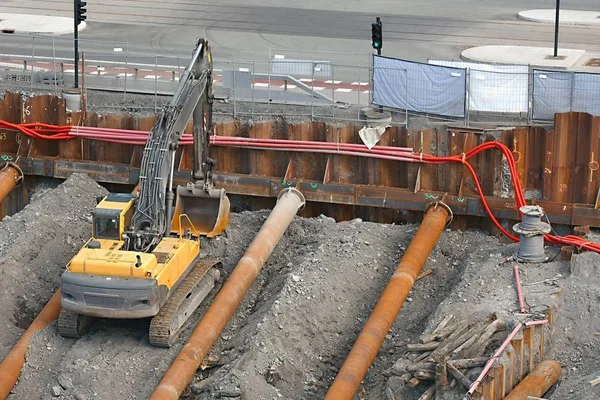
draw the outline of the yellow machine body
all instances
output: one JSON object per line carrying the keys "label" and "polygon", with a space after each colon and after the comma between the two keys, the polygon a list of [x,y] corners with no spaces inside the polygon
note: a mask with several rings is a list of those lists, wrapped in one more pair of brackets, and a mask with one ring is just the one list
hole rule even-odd
{"label": "yellow machine body", "polygon": [[63,277],[63,308],[80,314],[108,318],[141,318],[155,315],[169,297],[171,290],[180,283],[199,258],[200,250],[200,240],[196,237],[185,238],[181,235],[163,238],[153,251],[149,253],[123,250],[124,243],[123,234],[131,218],[135,200],[133,196],[122,194],[106,196],[96,207],[93,218],[93,236],[70,261]]}

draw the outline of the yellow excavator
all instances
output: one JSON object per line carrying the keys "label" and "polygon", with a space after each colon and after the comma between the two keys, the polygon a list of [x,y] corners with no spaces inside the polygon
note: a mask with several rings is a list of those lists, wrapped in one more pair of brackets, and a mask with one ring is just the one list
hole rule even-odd
{"label": "yellow excavator", "polygon": [[[61,311],[58,322],[58,332],[65,337],[78,338],[85,334],[95,318],[135,319],[150,318],[149,341],[153,346],[170,347],[190,316],[212,289],[219,278],[220,261],[200,259],[200,236],[213,237],[223,232],[228,223],[230,204],[225,191],[214,187],[211,172],[215,162],[208,155],[210,133],[212,129],[212,62],[210,48],[206,40],[199,38],[190,64],[180,79],[178,88],[169,104],[161,111],[150,133],[144,149],[139,178],[139,191],[134,194],[111,194],[100,199],[93,213],[93,236],[71,260],[61,278]],[[193,169],[190,182],[176,189],[176,200],[173,190],[176,152],[188,122],[193,116]]]}

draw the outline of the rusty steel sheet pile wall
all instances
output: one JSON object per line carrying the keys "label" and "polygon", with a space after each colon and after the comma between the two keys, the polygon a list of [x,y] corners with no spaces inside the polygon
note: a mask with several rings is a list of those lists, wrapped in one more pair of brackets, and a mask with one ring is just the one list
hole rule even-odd
{"label": "rusty steel sheet pile wall", "polygon": [[[217,163],[215,171],[216,184],[230,192],[234,209],[273,208],[277,194],[283,187],[296,186],[305,193],[308,203],[302,214],[309,216],[325,214],[339,220],[357,218],[380,222],[420,221],[425,204],[433,200],[442,198],[456,212],[454,227],[462,229],[471,226],[489,227],[472,178],[459,164],[438,166],[349,156],[213,147],[210,152]],[[536,127],[501,130],[481,130],[469,128],[444,128],[411,130],[401,127],[388,128],[380,143],[387,146],[410,147],[416,152],[441,156],[461,154],[484,142],[495,140],[501,141],[513,149],[520,177],[526,189],[539,194],[539,204],[546,209],[554,224],[600,226],[600,214],[594,209],[599,183],[596,171],[599,152],[600,118],[581,113],[557,114],[554,131]],[[101,183],[133,185],[138,179],[143,147],[76,138],[68,141],[49,141],[25,137],[10,130],[0,129],[0,157],[17,159],[25,174],[65,179],[74,171],[85,172]],[[154,116],[112,115],[103,116],[92,112],[68,114],[63,99],[49,95],[29,98],[8,92],[0,102],[0,119],[13,123],[36,122],[58,125],[88,126],[138,130],[148,130],[153,126]],[[326,141],[336,143],[361,143],[358,134],[359,126],[312,122],[289,124],[280,119],[250,124],[234,121],[215,124],[215,131],[218,136]],[[497,151],[487,151],[471,160],[481,180],[483,190],[495,215],[501,219],[518,220],[513,200],[502,195],[502,156]],[[178,183],[187,182],[192,162],[192,146],[177,151]]]}

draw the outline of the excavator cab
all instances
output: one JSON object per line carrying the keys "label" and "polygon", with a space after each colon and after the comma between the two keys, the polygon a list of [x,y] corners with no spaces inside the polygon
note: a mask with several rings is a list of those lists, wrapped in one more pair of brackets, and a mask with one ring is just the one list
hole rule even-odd
{"label": "excavator cab", "polygon": [[226,194],[224,189],[217,189],[213,187],[206,188],[201,185],[190,183],[186,186],[178,186],[177,191],[176,203],[171,226],[171,232],[182,232],[187,229],[193,236],[206,236],[210,238],[214,237],[222,233],[229,223],[229,218],[230,202]]}

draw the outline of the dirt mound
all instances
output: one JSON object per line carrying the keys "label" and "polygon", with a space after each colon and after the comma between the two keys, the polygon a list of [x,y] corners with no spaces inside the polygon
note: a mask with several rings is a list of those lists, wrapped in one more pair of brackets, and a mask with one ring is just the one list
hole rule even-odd
{"label": "dirt mound", "polygon": [[21,334],[28,326],[59,285],[60,274],[76,250],[91,235],[91,211],[95,205],[95,197],[106,193],[104,189],[86,175],[74,174],[56,189],[39,191],[29,204],[20,212],[10,217],[5,217],[0,223],[0,291],[3,295],[0,299],[0,319],[4,322],[0,327],[0,359],[4,357]]}
{"label": "dirt mound", "polygon": [[600,386],[592,387],[590,381],[600,377],[600,339],[596,334],[600,329],[600,255],[593,253],[584,253],[573,257],[572,264],[573,273],[561,283],[563,290],[563,299],[555,326],[554,345],[554,352],[556,360],[560,362],[563,369],[563,373],[560,384],[556,391],[551,398],[557,400],[562,399],[595,400],[600,398]]}
{"label": "dirt mound", "polygon": [[[384,225],[354,221],[338,223],[323,216],[311,219],[298,218],[294,220],[210,354],[211,364],[200,369],[184,397],[193,399],[318,399],[324,396],[416,230],[417,225]],[[518,307],[511,264],[504,261],[516,252],[516,245],[509,245],[480,231],[447,231],[442,234],[425,267],[433,269],[433,274],[417,281],[362,385],[360,398],[383,400],[390,391],[406,400],[417,399],[424,388],[409,391],[397,377],[385,374],[405,352],[405,347],[451,312],[457,318],[471,314],[495,312],[509,323]],[[101,320],[80,340],[62,339],[53,324],[32,339],[28,359],[11,399],[147,399],[192,330],[189,326],[172,349],[152,348],[148,342],[148,320],[127,321]],[[562,398],[575,398],[580,393],[585,395],[596,368],[592,333],[598,295],[593,269],[583,268],[568,279],[568,266],[560,261],[546,264],[522,266],[522,276],[526,299],[532,308],[547,301],[546,295],[555,293],[558,284],[565,289],[565,309],[571,317],[563,319],[564,310],[559,310],[559,332],[570,332],[578,353],[569,353],[571,342],[557,348],[557,358],[568,368],[584,369],[579,380],[564,380]],[[202,241],[203,256],[219,258],[223,261],[222,282],[226,280],[268,215],[269,211],[232,213],[230,225],[221,237]],[[32,310],[38,310],[56,286],[63,264],[77,251],[80,241],[68,247],[52,238],[66,235],[53,226],[47,233],[48,250],[61,253],[51,260],[57,266],[47,272],[45,279],[36,274],[36,287],[14,287],[19,296],[35,292]],[[85,211],[71,214],[84,227],[81,240],[89,234]],[[216,293],[217,287],[191,319],[195,325]],[[578,337],[578,327],[582,318],[586,320],[585,340]],[[31,213],[22,223],[37,219],[33,203],[26,211]],[[14,239],[10,248],[13,259],[20,245]],[[580,259],[593,264],[599,256],[591,255]],[[578,296],[569,301],[570,283]],[[39,201],[63,190],[59,188],[45,194]],[[58,201],[65,206],[70,204],[70,196]],[[72,238],[76,233],[65,223]],[[10,219],[16,222],[20,221],[18,215]],[[21,329],[15,328],[15,340]]]}

